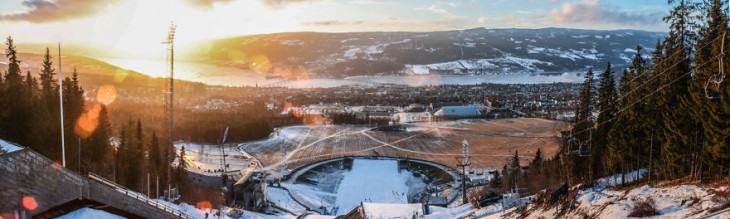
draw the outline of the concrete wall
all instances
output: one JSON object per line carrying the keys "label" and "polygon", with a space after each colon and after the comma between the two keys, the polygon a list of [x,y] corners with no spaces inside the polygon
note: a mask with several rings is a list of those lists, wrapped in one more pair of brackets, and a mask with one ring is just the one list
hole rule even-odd
{"label": "concrete wall", "polygon": [[[0,155],[0,214],[6,215],[15,211],[26,211],[32,216],[46,214],[55,207],[77,200],[89,200],[105,204],[136,216],[148,218],[179,218],[179,216],[121,192],[109,186],[83,176],[64,168],[30,149],[24,149],[17,151]],[[29,209],[23,203],[24,196],[28,201],[31,197],[37,206],[35,209]]]}

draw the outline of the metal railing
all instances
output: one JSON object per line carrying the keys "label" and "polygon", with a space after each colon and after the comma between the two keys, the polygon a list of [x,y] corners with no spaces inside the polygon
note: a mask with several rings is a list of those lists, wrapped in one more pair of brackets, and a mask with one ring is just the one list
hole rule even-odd
{"label": "metal railing", "polygon": [[89,172],[88,175],[89,178],[108,186],[119,192],[124,194],[130,197],[148,204],[173,215],[182,218],[186,219],[195,218],[177,209],[172,208],[165,204],[164,204],[157,200],[151,199],[145,195],[136,192],[116,183],[106,179],[96,174]]}

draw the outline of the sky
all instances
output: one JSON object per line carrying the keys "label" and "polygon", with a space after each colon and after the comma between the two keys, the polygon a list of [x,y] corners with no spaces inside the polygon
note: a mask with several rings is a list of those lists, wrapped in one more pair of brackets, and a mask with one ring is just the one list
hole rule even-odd
{"label": "sky", "polygon": [[80,42],[111,46],[131,54],[147,54],[154,50],[164,54],[164,46],[159,43],[165,40],[171,21],[177,25],[176,45],[182,45],[216,38],[265,33],[305,31],[334,32],[389,31],[432,31],[477,28],[532,28],[559,27],[589,29],[634,29],[654,31],[666,31],[667,27],[661,20],[669,11],[666,0],[463,0],[453,1],[431,0],[184,0],[0,0],[0,35],[11,35],[19,43]]}

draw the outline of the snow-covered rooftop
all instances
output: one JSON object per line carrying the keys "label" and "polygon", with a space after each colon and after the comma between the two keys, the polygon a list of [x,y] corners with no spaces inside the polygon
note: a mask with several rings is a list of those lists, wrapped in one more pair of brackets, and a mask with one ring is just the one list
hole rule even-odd
{"label": "snow-covered rooftop", "polygon": [[434,116],[475,116],[480,115],[479,108],[476,106],[446,106],[441,108],[441,109],[434,113]]}

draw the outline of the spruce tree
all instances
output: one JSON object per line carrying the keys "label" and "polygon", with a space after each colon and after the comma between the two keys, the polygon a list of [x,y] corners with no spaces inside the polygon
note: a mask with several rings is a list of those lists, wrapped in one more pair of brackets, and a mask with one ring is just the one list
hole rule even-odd
{"label": "spruce tree", "polygon": [[[12,38],[8,37],[5,43],[7,47],[5,51],[5,55],[8,60],[8,69],[4,77],[4,84],[2,92],[1,90],[0,103],[0,118],[0,138],[23,145],[29,145],[29,140],[28,136],[29,130],[30,106],[28,90],[21,74],[20,61],[17,56],[17,51]],[[51,159],[57,159],[52,156]]]}
{"label": "spruce tree", "polygon": [[[608,162],[607,162],[609,169],[619,169],[622,174],[627,173],[627,168],[625,164],[626,156],[628,156],[628,148],[629,140],[632,135],[631,131],[627,129],[631,122],[628,114],[619,113],[614,116],[616,117],[612,127],[608,133],[607,142]],[[628,94],[633,88],[630,82],[633,77],[630,72],[625,69],[619,81],[619,89],[620,95],[617,108],[623,109],[631,103]]]}
{"label": "spruce tree", "polygon": [[126,133],[126,126],[122,126],[120,132],[119,139],[120,137],[120,142],[115,154],[115,168],[114,172],[115,176],[115,182],[124,185],[128,184],[126,179],[128,168],[128,139]]}
{"label": "spruce tree", "polygon": [[164,160],[162,156],[161,150],[158,137],[157,136],[155,131],[154,130],[151,137],[151,141],[149,146],[150,150],[148,158],[149,158],[147,163],[149,164],[151,172],[156,176],[162,176],[164,169],[164,165],[167,165],[162,161]]}
{"label": "spruce tree", "polygon": [[689,171],[688,154],[690,154],[689,146],[694,124],[686,104],[680,104],[690,99],[688,89],[692,64],[690,54],[697,27],[697,17],[701,13],[696,13],[699,5],[691,1],[681,0],[669,0],[669,3],[675,5],[664,20],[670,23],[670,32],[664,47],[667,62],[673,64],[664,69],[662,79],[659,83],[660,90],[657,103],[660,110],[661,122],[658,126],[660,135],[658,137],[660,142],[666,177],[670,179],[678,178],[686,175]]}
{"label": "spruce tree", "polygon": [[106,108],[106,106],[99,104],[100,108],[98,114],[98,126],[86,141],[87,155],[86,161],[87,159],[89,161],[90,169],[95,172],[101,174],[111,174],[104,172],[109,169],[105,159],[109,154],[112,149],[111,140],[111,135],[112,133],[111,126]]}
{"label": "spruce tree", "polygon": [[605,71],[600,77],[600,83],[598,93],[598,97],[597,110],[600,112],[597,119],[598,126],[595,135],[596,139],[592,145],[592,164],[594,168],[594,173],[599,176],[604,176],[608,174],[607,165],[607,150],[608,146],[607,138],[609,130],[613,127],[615,113],[617,112],[617,104],[618,98],[613,70],[610,62],[609,62]]}
{"label": "spruce tree", "polygon": [[[722,81],[721,70],[727,70],[728,64],[727,58],[720,59],[716,58],[721,54],[727,53],[729,46],[722,48],[723,42],[730,45],[730,36],[726,34],[728,27],[728,15],[725,9],[725,1],[719,0],[709,0],[703,6],[705,25],[700,29],[694,57],[699,62],[689,86],[690,100],[683,104],[692,106],[689,108],[693,118],[700,123],[700,127],[695,131],[695,135],[690,135],[694,141],[690,142],[695,152],[693,158],[703,160],[695,162],[692,170],[693,176],[705,169],[723,178],[728,175],[728,160],[730,160],[730,141],[727,136],[730,136],[730,112],[730,90],[727,81]],[[724,61],[721,66],[720,60]]]}
{"label": "spruce tree", "polygon": [[42,97],[45,103],[46,107],[48,107],[50,112],[54,112],[58,105],[58,87],[54,80],[55,75],[55,71],[49,49],[46,47],[46,52],[43,59],[42,64],[42,69],[40,75],[40,84],[42,92]]}

